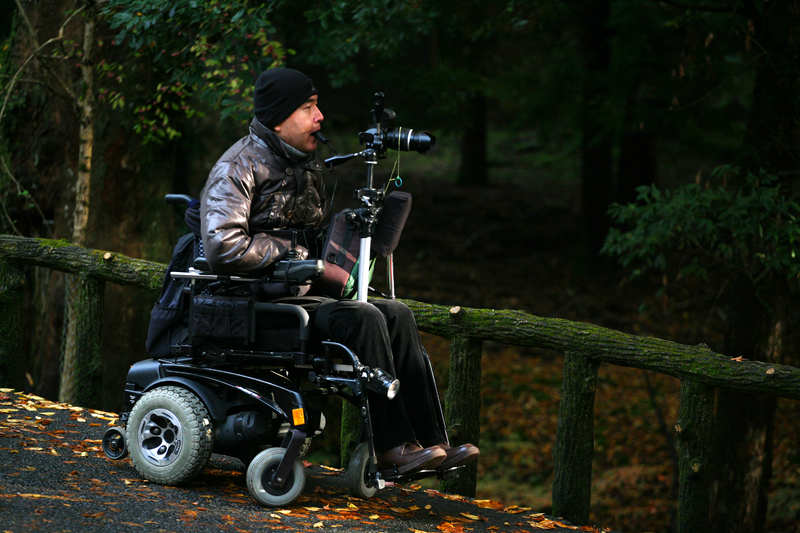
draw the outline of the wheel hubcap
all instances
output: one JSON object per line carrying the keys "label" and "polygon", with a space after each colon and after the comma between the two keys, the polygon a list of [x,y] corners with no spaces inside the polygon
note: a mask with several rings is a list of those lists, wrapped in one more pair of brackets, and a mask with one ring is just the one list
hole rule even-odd
{"label": "wheel hubcap", "polygon": [[276,488],[271,485],[274,476],[277,471],[279,464],[279,462],[268,466],[264,471],[262,475],[262,485],[265,491],[273,495],[278,496],[285,494],[290,491],[294,482],[294,474],[291,470],[283,486],[284,487]]}
{"label": "wheel hubcap", "polygon": [[178,458],[182,447],[183,437],[183,432],[181,423],[173,413],[165,409],[154,409],[146,414],[140,425],[138,433],[138,445],[143,455],[148,461],[157,466],[168,466]]}

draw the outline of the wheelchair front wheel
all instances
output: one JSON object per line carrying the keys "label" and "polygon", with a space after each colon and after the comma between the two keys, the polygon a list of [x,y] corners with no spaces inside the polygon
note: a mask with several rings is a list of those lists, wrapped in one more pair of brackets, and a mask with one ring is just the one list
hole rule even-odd
{"label": "wheelchair front wheel", "polygon": [[262,505],[273,507],[285,506],[297,499],[304,489],[306,478],[305,468],[300,460],[296,460],[292,466],[284,486],[278,489],[272,487],[271,482],[275,473],[285,454],[286,448],[274,447],[265,450],[258,454],[250,463],[247,470],[246,480],[248,488],[252,496]]}
{"label": "wheelchair front wheel", "polygon": [[366,442],[362,442],[357,446],[352,455],[346,473],[346,480],[349,493],[354,497],[362,499],[368,499],[375,495],[378,489],[377,487],[371,487],[367,486],[369,474],[369,463],[371,459],[368,446]]}
{"label": "wheelchair front wheel", "polygon": [[102,438],[102,448],[107,457],[114,460],[119,460],[124,458],[128,455],[128,451],[125,440],[124,429],[114,426],[106,430]]}
{"label": "wheelchair front wheel", "polygon": [[206,407],[193,392],[176,386],[164,386],[148,391],[134,405],[127,424],[126,442],[133,465],[148,481],[168,485],[180,484],[200,474],[208,464],[212,453],[214,439],[211,420]]}

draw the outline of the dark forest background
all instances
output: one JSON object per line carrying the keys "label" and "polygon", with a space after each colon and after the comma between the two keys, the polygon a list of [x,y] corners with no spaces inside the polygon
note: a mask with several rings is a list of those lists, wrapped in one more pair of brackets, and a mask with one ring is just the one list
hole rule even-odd
{"label": "dark forest background", "polygon": [[[723,354],[796,365],[797,220],[795,190],[800,174],[800,2],[781,0],[570,0],[561,2],[452,0],[308,2],[227,0],[0,0],[0,177],[3,233],[58,239],[165,263],[178,236],[185,231],[180,211],[162,202],[166,192],[198,194],[215,159],[246,131],[252,82],[261,70],[279,64],[305,71],[319,88],[324,132],[342,154],[356,150],[377,90],[398,114],[397,125],[435,133],[438,147],[429,154],[399,153],[403,187],[414,194],[414,210],[398,253],[399,296],[442,304],[521,309],[534,314],[580,320],[685,343],[704,343]],[[608,369],[609,404],[598,401],[598,418],[611,419],[599,442],[597,471],[603,473],[592,519],[615,529],[669,531],[673,511],[671,427],[678,385],[669,379]],[[712,495],[715,531],[785,531],[800,518],[796,485],[800,454],[781,424],[795,403],[718,391],[717,474]],[[551,477],[546,436],[555,430],[560,356],[487,346],[485,356],[483,495],[546,506]],[[45,397],[66,399],[59,383],[68,339],[69,278],[35,267],[28,272],[24,383],[5,383]],[[106,393],[93,407],[118,410],[127,366],[145,356],[144,341],[154,294],[108,285],[104,331]],[[363,170],[356,160],[330,176],[329,190],[338,176],[336,208],[350,207],[351,189],[361,185]],[[446,387],[446,345],[426,337],[428,345]],[[387,180],[399,154],[391,151],[378,172]],[[651,504],[636,507],[644,494]]]}

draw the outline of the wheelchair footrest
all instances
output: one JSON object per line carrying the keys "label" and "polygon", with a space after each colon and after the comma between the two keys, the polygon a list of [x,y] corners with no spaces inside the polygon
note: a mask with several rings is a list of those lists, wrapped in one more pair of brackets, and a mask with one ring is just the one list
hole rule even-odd
{"label": "wheelchair footrest", "polygon": [[457,474],[459,470],[463,469],[465,465],[459,465],[443,471],[440,471],[433,469],[422,470],[405,474],[395,474],[390,471],[381,471],[381,478],[386,481],[398,483],[420,480],[425,478],[436,477],[442,480],[446,480],[454,478]]}

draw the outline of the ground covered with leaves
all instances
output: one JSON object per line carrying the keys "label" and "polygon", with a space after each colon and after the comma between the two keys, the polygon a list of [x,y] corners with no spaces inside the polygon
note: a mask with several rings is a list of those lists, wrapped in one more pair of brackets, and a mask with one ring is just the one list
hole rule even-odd
{"label": "ground covered with leaves", "polygon": [[599,533],[608,529],[572,526],[529,507],[506,505],[496,500],[464,498],[415,485],[403,486],[392,484],[367,501],[349,497],[341,470],[308,463],[305,491],[296,502],[284,508],[261,508],[248,493],[243,465],[238,461],[215,455],[209,467],[199,478],[181,487],[158,486],[141,479],[129,460],[111,461],[102,451],[100,438],[107,427],[116,423],[115,414],[48,401],[38,397],[4,389],[0,391],[0,529],[9,533],[54,532],[160,531],[171,532],[211,531],[299,531],[314,532],[322,530],[430,533],[500,532],[519,533],[547,530],[560,532],[583,531]]}

